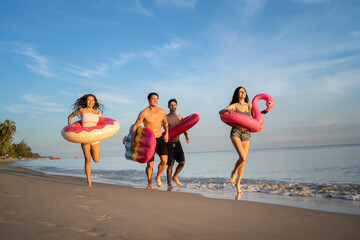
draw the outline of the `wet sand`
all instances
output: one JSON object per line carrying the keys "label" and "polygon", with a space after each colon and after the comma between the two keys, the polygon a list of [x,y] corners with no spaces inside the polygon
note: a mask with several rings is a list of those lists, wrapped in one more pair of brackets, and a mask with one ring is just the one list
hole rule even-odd
{"label": "wet sand", "polygon": [[78,178],[66,176],[48,175],[27,169],[0,164],[0,239],[178,239],[332,239],[360,239],[360,216],[326,212],[254,202],[206,198],[195,194],[139,189],[113,185],[94,183],[92,188],[85,187],[85,178]]}

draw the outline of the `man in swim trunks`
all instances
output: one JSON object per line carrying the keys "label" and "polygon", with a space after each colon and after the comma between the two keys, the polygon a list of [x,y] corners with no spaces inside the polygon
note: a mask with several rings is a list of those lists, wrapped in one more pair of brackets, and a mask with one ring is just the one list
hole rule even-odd
{"label": "man in swim trunks", "polygon": [[[165,169],[167,164],[168,156],[167,148],[166,143],[168,140],[168,124],[165,110],[157,107],[159,98],[157,93],[152,92],[148,96],[149,107],[141,111],[133,127],[132,132],[131,147],[133,150],[136,145],[134,139],[136,129],[143,123],[146,128],[150,128],[154,133],[157,141],[155,152],[160,156],[160,162],[158,166],[158,172],[155,178],[156,182],[159,187],[164,187],[160,179],[161,175]],[[148,182],[147,189],[152,189],[152,180],[151,180],[153,169],[154,159],[154,155],[147,163],[146,171]],[[166,133],[164,137],[162,135],[162,128],[163,126]]]}
{"label": "man in swim trunks", "polygon": [[[178,163],[178,164],[174,174],[172,178],[178,186],[182,186],[181,182],[178,180],[178,176],[185,164],[185,159],[183,150],[180,141],[180,135],[168,141],[167,144],[168,153],[167,174],[168,189],[170,192],[173,188],[171,178],[172,174],[172,170],[174,165],[175,159]],[[166,116],[170,129],[175,126],[182,122],[183,117],[177,114],[176,111],[177,107],[177,103],[176,99],[169,99],[168,105],[170,112]],[[189,143],[189,139],[186,131],[184,134],[187,143]]]}

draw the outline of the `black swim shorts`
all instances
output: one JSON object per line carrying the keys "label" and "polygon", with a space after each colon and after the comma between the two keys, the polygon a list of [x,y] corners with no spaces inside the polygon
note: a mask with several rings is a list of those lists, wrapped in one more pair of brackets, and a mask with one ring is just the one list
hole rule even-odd
{"label": "black swim shorts", "polygon": [[[162,136],[158,138],[156,138],[156,145],[155,152],[160,156],[164,155],[168,155],[167,145],[166,144]],[[154,160],[155,153],[154,156],[147,162],[153,162]]]}
{"label": "black swim shorts", "polygon": [[169,166],[173,166],[175,161],[175,159],[178,163],[183,162],[185,162],[184,152],[183,151],[180,141],[176,142],[169,142],[167,143],[168,155],[168,160],[167,165]]}

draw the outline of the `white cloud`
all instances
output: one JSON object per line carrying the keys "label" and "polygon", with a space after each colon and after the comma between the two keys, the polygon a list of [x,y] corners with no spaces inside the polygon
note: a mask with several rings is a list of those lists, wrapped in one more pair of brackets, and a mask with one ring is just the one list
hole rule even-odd
{"label": "white cloud", "polygon": [[[69,80],[68,75],[66,78],[65,72],[71,74],[89,79],[93,79],[98,76],[106,76],[109,70],[116,67],[123,65],[132,61],[138,58],[145,58],[152,62],[159,62],[159,56],[165,57],[165,52],[169,52],[179,50],[185,45],[184,41],[180,39],[176,39],[164,44],[159,47],[154,47],[153,49],[145,51],[138,53],[121,53],[118,58],[111,59],[107,62],[96,64],[98,65],[92,68],[81,67],[75,64],[68,63],[66,67],[58,68],[59,75],[57,76],[51,71],[49,66],[50,62],[48,58],[38,53],[34,49],[33,44],[23,43],[14,43],[17,47],[13,52],[21,55],[29,57],[33,63],[25,63],[24,65],[29,69],[35,73],[44,76],[54,78],[60,80],[79,84],[78,80]],[[60,76],[62,72],[63,76]]]}
{"label": "white cloud", "polygon": [[14,113],[31,113],[40,114],[52,112],[59,113],[64,113],[68,112],[68,110],[63,108],[53,107],[32,106],[30,106],[32,105],[16,104],[18,105],[14,105],[4,108],[8,111]]}
{"label": "white cloud", "polygon": [[136,58],[136,54],[128,53],[130,54],[120,54],[120,58],[116,59],[113,60],[113,64],[116,66],[123,65],[129,62],[133,59]]}
{"label": "white cloud", "polygon": [[248,14],[246,15],[251,15],[257,12],[263,8],[266,2],[266,0],[242,0],[242,1],[244,4],[244,11],[242,11]]}
{"label": "white cloud", "polygon": [[156,3],[161,6],[173,6],[183,8],[194,8],[194,7],[197,2],[197,0],[156,0]]}
{"label": "white cloud", "polygon": [[63,68],[64,71],[75,74],[76,75],[87,78],[92,78],[95,76],[104,76],[106,73],[108,69],[103,65],[96,67],[94,68],[96,69],[85,69],[78,66],[72,64],[68,64],[70,68]]}
{"label": "white cloud", "polygon": [[332,1],[330,0],[295,0],[293,1],[303,3],[309,4],[320,3],[324,3]]}
{"label": "white cloud", "polygon": [[118,104],[130,104],[134,103],[130,100],[126,98],[119,95],[120,94],[106,93],[97,93],[96,95],[99,100],[100,98],[102,103],[103,102],[107,104],[105,105]]}
{"label": "white cloud", "polygon": [[15,104],[17,105],[13,105],[11,106],[5,107],[6,110],[13,113],[21,113],[24,108],[23,105],[19,104]]}
{"label": "white cloud", "polygon": [[31,113],[33,117],[39,115],[39,114],[55,112],[67,112],[68,110],[63,108],[59,108],[56,103],[48,101],[46,96],[40,95],[28,94],[26,94],[19,97],[27,102],[23,104],[17,104],[6,107],[6,110],[13,113],[19,113],[17,114],[26,113]]}
{"label": "white cloud", "polygon": [[30,57],[33,63],[29,64],[30,63],[25,63],[25,66],[34,72],[34,73],[48,77],[55,77],[55,75],[50,71],[49,66],[49,61],[46,57],[41,55],[35,51],[33,46],[32,44],[20,43],[16,43],[16,44],[18,48],[12,51],[18,54]]}
{"label": "white cloud", "polygon": [[71,21],[72,25],[77,22],[80,23],[86,24],[88,27],[89,25],[100,26],[106,25],[115,26],[120,25],[120,23],[116,21],[110,20],[104,20],[92,18],[90,18],[79,16],[75,16],[72,14],[63,13],[64,17],[67,19],[72,19],[75,21]]}
{"label": "white cloud", "polygon": [[123,65],[132,61],[140,58],[144,58],[151,62],[152,63],[157,62],[158,65],[159,61],[159,57],[161,56],[166,58],[165,54],[168,52],[176,51],[180,49],[184,46],[185,46],[185,42],[184,41],[180,39],[176,39],[164,44],[160,47],[154,47],[153,49],[140,52],[136,53],[129,53],[125,54],[123,53],[119,54],[120,58],[111,60],[114,67]]}
{"label": "white cloud", "polygon": [[169,43],[164,44],[163,47],[166,50],[175,50],[181,48],[184,44],[184,42],[180,40],[176,40],[178,41],[172,41]]}
{"label": "white cloud", "polygon": [[353,31],[349,33],[349,35],[355,37],[359,37],[360,35],[360,31]]}
{"label": "white cloud", "polygon": [[56,103],[46,101],[47,99],[47,97],[40,95],[26,94],[20,97],[25,100],[27,100],[26,101],[35,105],[46,107],[52,107],[56,106]]}
{"label": "white cloud", "polygon": [[355,89],[360,87],[360,71],[358,70],[348,70],[350,71],[345,71],[335,74],[328,75],[321,78],[319,83],[315,83],[313,87],[313,92],[332,93],[337,93],[337,95],[345,94],[348,90]]}
{"label": "white cloud", "polygon": [[140,0],[134,0],[136,6],[133,8],[131,10],[138,14],[143,15],[149,17],[153,17],[153,16],[152,12],[144,8],[140,2]]}
{"label": "white cloud", "polygon": [[308,61],[292,66],[287,66],[287,69],[299,73],[309,71],[315,71],[320,70],[333,68],[341,64],[350,64],[360,59],[360,56],[350,56],[352,57],[347,57],[334,59],[313,61]]}

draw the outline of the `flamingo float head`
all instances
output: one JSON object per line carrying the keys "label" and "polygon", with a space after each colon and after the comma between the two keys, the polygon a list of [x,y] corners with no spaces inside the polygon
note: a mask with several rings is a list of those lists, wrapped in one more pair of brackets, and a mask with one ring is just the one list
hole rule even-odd
{"label": "flamingo float head", "polygon": [[262,111],[262,113],[266,113],[269,112],[274,105],[274,101],[272,97],[266,94],[258,94],[262,97],[259,100],[261,99],[266,101],[266,105],[267,107],[266,109]]}

